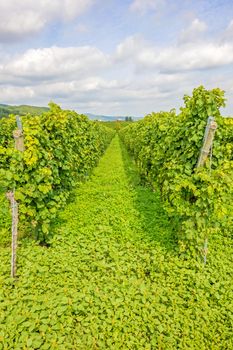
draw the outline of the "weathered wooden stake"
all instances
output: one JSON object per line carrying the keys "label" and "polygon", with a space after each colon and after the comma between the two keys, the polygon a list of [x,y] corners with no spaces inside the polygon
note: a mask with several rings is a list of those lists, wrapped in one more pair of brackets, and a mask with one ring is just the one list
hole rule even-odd
{"label": "weathered wooden stake", "polygon": [[17,248],[17,237],[18,217],[18,204],[15,198],[13,190],[12,192],[8,192],[6,195],[9,200],[11,205],[12,217],[12,245],[11,264],[11,276],[13,279],[16,275],[16,268]]}
{"label": "weathered wooden stake", "polygon": [[[12,246],[11,267],[11,277],[15,279],[16,273],[16,269],[17,263],[16,265],[17,255],[17,247],[18,225],[18,204],[15,198],[15,190],[12,191],[7,193],[7,195],[6,195],[9,200],[11,204],[12,218]],[[13,131],[13,136],[15,140],[15,149],[22,152],[24,151],[23,129],[22,126],[21,120],[19,116],[16,116],[17,127],[19,127],[17,129]]]}
{"label": "weathered wooden stake", "polygon": [[[198,162],[196,167],[198,168],[204,165],[207,159],[209,154],[212,147],[213,142],[216,129],[217,129],[217,124],[214,119],[214,117],[209,117],[207,123],[204,136],[202,149],[201,150]],[[204,257],[204,263],[205,265],[207,260],[208,246],[208,237],[205,237],[204,244],[203,253]]]}
{"label": "weathered wooden stake", "polygon": [[210,152],[210,150],[212,146],[215,132],[217,128],[217,124],[214,119],[213,117],[209,117],[208,119],[204,137],[203,144],[199,158],[197,165],[197,168],[203,166],[205,163]]}

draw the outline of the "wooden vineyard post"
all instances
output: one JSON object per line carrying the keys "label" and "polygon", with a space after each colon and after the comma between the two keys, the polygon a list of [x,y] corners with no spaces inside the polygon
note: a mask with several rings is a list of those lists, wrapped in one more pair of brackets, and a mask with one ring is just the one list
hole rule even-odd
{"label": "wooden vineyard post", "polygon": [[7,197],[9,200],[11,204],[12,220],[12,243],[11,262],[11,277],[14,278],[15,278],[16,274],[16,267],[17,247],[17,236],[18,216],[18,204],[16,200],[15,201],[14,191],[12,191],[7,193]]}
{"label": "wooden vineyard post", "polygon": [[[12,218],[12,244],[11,265],[11,277],[15,279],[16,273],[16,269],[17,251],[17,247],[18,225],[18,204],[16,200],[15,199],[15,189],[12,191],[7,193],[7,197],[9,200],[11,204]],[[13,135],[15,142],[15,149],[23,153],[24,149],[23,130],[21,120],[19,116],[16,116],[17,128],[17,129],[13,131]]]}
{"label": "wooden vineyard post", "polygon": [[[209,155],[212,151],[212,147],[214,138],[215,132],[217,128],[217,124],[214,119],[214,117],[209,117],[207,121],[204,138],[203,140],[203,144],[198,161],[196,168],[197,167],[198,168],[204,165]],[[205,265],[207,260],[208,246],[208,237],[205,237],[204,243],[203,254],[204,259],[204,263]]]}
{"label": "wooden vineyard post", "polygon": [[215,132],[217,128],[217,124],[214,119],[214,117],[209,117],[208,119],[204,137],[203,144],[200,154],[199,159],[197,164],[197,168],[203,166],[205,163],[212,147],[214,136]]}

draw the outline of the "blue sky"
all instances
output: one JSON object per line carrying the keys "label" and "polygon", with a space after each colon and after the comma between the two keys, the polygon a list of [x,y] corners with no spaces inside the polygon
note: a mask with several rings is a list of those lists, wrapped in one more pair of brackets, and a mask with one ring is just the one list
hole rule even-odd
{"label": "blue sky", "polygon": [[227,106],[222,114],[233,115],[233,2],[229,0],[124,0],[27,0],[21,1],[9,0],[0,4],[0,103],[46,105],[52,100],[65,108],[74,109],[80,112],[88,112],[101,114],[142,116],[152,111],[169,110],[174,107],[178,109],[182,104],[182,95],[191,93],[193,88],[201,84],[208,88],[219,87],[226,91]]}

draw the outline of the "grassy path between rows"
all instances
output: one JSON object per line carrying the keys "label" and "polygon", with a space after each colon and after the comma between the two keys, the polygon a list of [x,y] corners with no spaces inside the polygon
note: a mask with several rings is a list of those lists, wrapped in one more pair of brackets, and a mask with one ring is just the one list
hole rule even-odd
{"label": "grassy path between rows", "polygon": [[[75,349],[79,350],[104,349],[200,349],[232,349],[232,259],[230,252],[224,253],[224,247],[218,249],[218,259],[214,249],[205,270],[193,261],[182,259],[178,256],[171,226],[163,210],[158,195],[140,185],[138,174],[124,148],[116,137],[88,181],[79,187],[66,209],[60,216],[55,228],[55,233],[49,248],[39,246],[30,240],[20,241],[18,264],[18,279],[14,286],[8,277],[10,272],[10,247],[0,245],[0,349]],[[212,244],[216,248],[222,241],[216,239]]]}

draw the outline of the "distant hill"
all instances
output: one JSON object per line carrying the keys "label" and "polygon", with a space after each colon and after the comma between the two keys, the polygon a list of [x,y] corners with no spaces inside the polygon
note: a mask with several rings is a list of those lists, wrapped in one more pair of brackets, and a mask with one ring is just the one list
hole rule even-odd
{"label": "distant hill", "polygon": [[[93,120],[106,121],[117,121],[115,120],[125,121],[126,116],[113,116],[99,115],[88,113],[82,113],[85,114],[89,119]],[[134,120],[138,120],[139,118],[131,116],[132,119]]]}
{"label": "distant hill", "polygon": [[[20,115],[24,115],[28,113],[36,115],[39,115],[49,110],[49,108],[47,107],[41,107],[26,105],[19,105],[13,106],[5,104],[0,104],[0,118],[3,117],[10,115],[8,114]],[[90,113],[81,113],[87,116],[90,120],[109,121],[117,121],[115,120],[125,121],[126,116],[114,116],[98,115]],[[139,118],[131,116],[130,117],[134,120],[138,120]]]}
{"label": "distant hill", "polygon": [[28,113],[36,115],[39,115],[49,110],[49,108],[47,107],[41,107],[25,105],[13,106],[4,104],[0,104],[0,118],[6,116],[10,115],[8,114],[20,115],[24,115]]}

